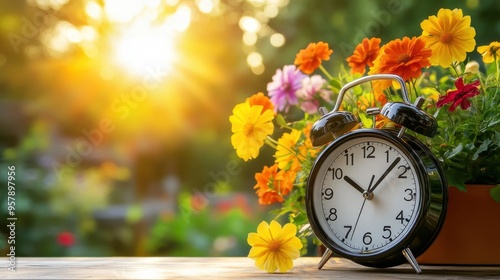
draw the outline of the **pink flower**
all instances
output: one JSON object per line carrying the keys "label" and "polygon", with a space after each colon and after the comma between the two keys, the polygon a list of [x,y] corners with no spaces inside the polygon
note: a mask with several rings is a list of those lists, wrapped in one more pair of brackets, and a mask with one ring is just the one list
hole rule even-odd
{"label": "pink flower", "polygon": [[310,114],[314,114],[317,113],[320,101],[319,97],[328,102],[331,102],[330,97],[332,93],[328,90],[323,87],[326,82],[320,75],[312,75],[314,76],[304,78],[302,81],[302,88],[298,90],[296,94],[298,98],[302,100],[300,105],[302,110]]}
{"label": "pink flower", "polygon": [[436,105],[438,107],[442,107],[444,104],[451,103],[450,108],[449,106],[448,111],[453,112],[459,104],[464,111],[470,107],[470,100],[468,99],[481,93],[478,88],[480,82],[478,80],[470,84],[464,85],[462,76],[455,81],[456,90],[450,91],[447,92],[447,95],[440,97]]}
{"label": "pink flower", "polygon": [[272,82],[268,83],[267,88],[268,94],[270,97],[271,101],[274,105],[276,112],[283,111],[287,112],[290,106],[298,104],[298,99],[295,93],[302,87],[302,81],[306,76],[297,69],[295,65],[288,65],[284,66],[283,70],[277,69],[276,73],[272,78]]}

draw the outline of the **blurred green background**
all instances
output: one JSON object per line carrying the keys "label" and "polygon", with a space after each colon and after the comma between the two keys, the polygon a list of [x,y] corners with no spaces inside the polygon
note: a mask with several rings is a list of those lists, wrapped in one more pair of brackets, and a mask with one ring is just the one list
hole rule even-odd
{"label": "blurred green background", "polygon": [[[1,163],[0,220],[7,221],[7,166],[15,166],[16,256],[244,256],[248,254],[247,233],[255,230],[260,221],[273,218],[267,213],[273,208],[258,205],[253,189],[254,174],[273,161],[272,150],[264,147],[258,159],[248,162],[238,159],[230,143],[230,125],[228,118],[234,105],[255,93],[265,89],[276,69],[293,62],[296,53],[310,42],[327,41],[335,52],[326,66],[334,73],[364,37],[380,37],[384,43],[396,38],[421,35],[420,22],[441,8],[460,8],[471,17],[478,46],[500,40],[500,2],[495,0],[437,1],[393,0],[293,0],[2,0],[0,4],[0,144]],[[7,254],[7,227],[0,228],[0,253]]]}

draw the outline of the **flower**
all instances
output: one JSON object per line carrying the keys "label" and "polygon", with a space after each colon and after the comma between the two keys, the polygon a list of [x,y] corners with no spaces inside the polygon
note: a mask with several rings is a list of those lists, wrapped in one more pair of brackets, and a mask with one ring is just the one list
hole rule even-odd
{"label": "flower", "polygon": [[461,9],[439,9],[437,16],[429,16],[428,19],[421,22],[422,33],[421,38],[426,41],[427,45],[432,51],[431,61],[432,65],[439,65],[442,67],[449,67],[454,61],[463,62],[466,57],[466,53],[473,51],[476,43],[475,38],[475,29],[471,26],[471,19],[469,15],[464,17]]}
{"label": "flower", "polygon": [[252,106],[247,102],[235,106],[233,113],[229,119],[232,125],[232,130],[233,134],[231,138],[231,143],[236,150],[238,156],[246,161],[257,157],[259,153],[259,149],[263,146],[265,138],[273,132],[274,126],[272,122],[274,115],[271,110],[262,110],[265,108],[261,105],[256,105]]}
{"label": "flower", "polygon": [[500,42],[497,41],[493,41],[495,42],[491,42],[489,45],[479,46],[478,45],[477,50],[482,56],[483,62],[486,63],[491,63],[495,62],[499,57],[500,59]]}
{"label": "flower", "polygon": [[263,106],[262,110],[265,111],[265,110],[269,110],[274,111],[274,105],[267,96],[265,96],[262,92],[258,92],[260,93],[255,94],[245,100],[252,106],[256,105],[260,105]]}
{"label": "flower", "polygon": [[[410,38],[405,36],[403,39],[396,39],[389,42],[381,48],[380,52],[370,69],[369,74],[381,74],[381,73],[398,75],[407,81],[411,78],[418,78],[422,73],[422,68],[430,66],[431,49],[426,48],[425,43],[423,40],[417,37]],[[381,90],[391,86],[391,81],[389,80],[379,82]]]}
{"label": "flower", "polygon": [[259,224],[256,233],[253,232],[248,234],[247,242],[253,248],[251,248],[248,256],[256,261],[255,264],[259,269],[265,270],[269,273],[274,273],[277,269],[281,272],[285,272],[289,270],[293,267],[293,261],[299,257],[300,253],[299,251],[303,246],[300,240],[296,236],[297,228],[294,224],[290,223],[285,224],[283,227],[277,222],[273,220],[270,224],[264,221]]}
{"label": "flower", "polygon": [[304,155],[302,155],[298,149],[297,144],[302,134],[299,130],[293,129],[290,133],[284,133],[278,140],[278,144],[276,148],[275,158],[275,162],[277,163],[279,168],[284,169],[290,169],[295,170],[300,168],[300,161],[304,159]]}
{"label": "flower", "polygon": [[445,104],[452,103],[448,110],[452,113],[456,108],[459,104],[463,110],[467,110],[471,104],[468,99],[481,93],[478,88],[479,82],[481,81],[477,80],[470,84],[464,85],[463,79],[464,78],[460,77],[456,80],[455,85],[457,89],[455,90],[448,91],[447,95],[440,97],[436,105],[437,107],[441,107]]}
{"label": "flower", "polygon": [[317,43],[310,43],[306,48],[301,50],[296,56],[294,64],[299,66],[299,68],[302,72],[306,74],[310,74],[314,72],[321,64],[323,60],[330,60],[330,55],[334,52],[329,48],[328,44],[321,41]]}
{"label": "flower", "polygon": [[74,236],[71,232],[65,231],[61,231],[57,236],[57,240],[58,244],[64,247],[70,247],[74,244],[75,240],[74,241]]}
{"label": "flower", "polygon": [[324,87],[326,83],[326,81],[322,76],[318,75],[314,75],[310,77],[305,77],[302,81],[302,87],[296,92],[296,96],[301,100],[300,104],[300,108],[307,113],[312,114],[316,114],[320,104],[320,98],[327,102],[331,102],[330,97],[332,92]]}
{"label": "flower", "polygon": [[257,183],[253,188],[258,190],[256,192],[259,198],[259,204],[263,205],[267,205],[272,204],[276,202],[283,202],[286,195],[290,192],[293,187],[294,180],[296,175],[294,172],[290,171],[278,170],[278,165],[276,164],[270,167],[264,166],[264,167],[261,173],[256,173],[255,176]]}
{"label": "flower", "polygon": [[297,90],[301,88],[302,81],[306,76],[302,73],[296,69],[295,65],[288,65],[284,66],[283,70],[279,69],[277,70],[275,75],[271,78],[274,80],[267,85],[267,90],[276,111],[287,111],[291,105],[296,105],[298,101],[296,94]]}
{"label": "flower", "polygon": [[[298,236],[305,245],[313,231],[306,226],[308,222],[305,207],[305,196],[308,177],[318,154],[328,145],[313,147],[310,137],[311,127],[321,116],[317,112],[320,106],[330,109],[334,107],[331,97],[338,96],[342,86],[364,75],[368,66],[368,75],[382,73],[399,75],[404,81],[408,96],[406,101],[414,103],[418,96],[425,98],[421,109],[435,118],[438,124],[437,135],[431,138],[410,131],[406,132],[420,139],[434,154],[442,167],[449,185],[465,190],[465,183],[499,184],[490,193],[495,201],[500,202],[500,114],[500,61],[498,45],[496,41],[476,49],[483,57],[484,67],[480,67],[479,63],[471,60],[465,64],[467,54],[475,44],[475,31],[470,25],[470,17],[462,15],[461,10],[440,9],[437,16],[432,16],[422,22],[423,36],[395,38],[378,48],[381,42],[379,38],[363,39],[354,52],[346,61],[350,68],[340,67],[338,75],[331,75],[322,64],[323,58],[313,59],[322,43],[312,43],[298,52],[295,62],[306,75],[290,65],[278,70],[272,82],[268,84],[268,94],[276,112],[273,122],[279,127],[273,135],[267,136],[264,143],[274,149],[274,164],[255,174],[255,189],[261,205],[282,204],[270,211],[276,218],[288,215],[288,221],[301,229]],[[339,110],[351,112],[359,122],[353,128],[395,129],[401,126],[380,114],[368,115],[368,109],[381,108],[388,102],[402,102],[400,84],[393,85],[389,79],[378,82],[360,84],[345,92]],[[269,246],[263,240],[255,250],[255,239],[248,243],[254,247],[249,255],[256,258],[258,267],[273,271],[278,267],[266,262],[271,260],[275,264],[277,259],[266,256]],[[261,107],[268,101],[260,94],[245,101]],[[318,68],[322,71],[322,75],[311,73]],[[271,111],[272,106],[266,105],[266,111]]]}
{"label": "flower", "polygon": [[351,73],[358,73],[362,75],[364,74],[367,66],[371,67],[379,52],[381,39],[379,38],[373,37],[369,39],[364,38],[361,43],[357,45],[352,55],[345,60],[348,62],[349,67],[351,67]]}

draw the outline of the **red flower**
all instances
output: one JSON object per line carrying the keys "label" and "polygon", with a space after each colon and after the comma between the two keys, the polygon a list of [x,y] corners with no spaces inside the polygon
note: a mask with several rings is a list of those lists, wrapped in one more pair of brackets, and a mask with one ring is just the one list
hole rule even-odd
{"label": "red flower", "polygon": [[447,95],[440,97],[436,105],[438,107],[442,107],[444,104],[451,103],[450,108],[449,106],[448,111],[453,112],[459,104],[464,111],[470,107],[470,103],[469,98],[480,94],[478,86],[480,82],[478,80],[470,84],[464,85],[463,78],[459,77],[455,82],[456,90],[450,91],[447,92]]}
{"label": "red flower", "polygon": [[72,246],[74,243],[74,236],[72,233],[65,231],[61,232],[57,235],[57,241],[61,246],[68,247]]}

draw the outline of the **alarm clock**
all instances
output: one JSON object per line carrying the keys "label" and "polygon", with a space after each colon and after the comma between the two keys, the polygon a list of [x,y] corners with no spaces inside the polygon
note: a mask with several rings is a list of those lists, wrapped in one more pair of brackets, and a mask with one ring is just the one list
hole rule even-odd
{"label": "alarm clock", "polygon": [[[437,133],[437,123],[433,116],[420,109],[423,99],[418,97],[414,104],[410,102],[404,80],[400,76],[389,74],[378,74],[360,78],[345,85],[340,91],[334,109],[329,113],[324,107],[320,110],[322,117],[314,123],[310,136],[314,146],[327,145],[316,159],[308,178],[306,193],[306,207],[308,219],[313,232],[327,249],[318,266],[319,270],[335,254],[365,266],[381,268],[395,266],[408,262],[418,274],[421,270],[416,258],[428,248],[439,233],[445,218],[447,203],[447,182],[439,162],[425,144],[415,137],[407,133],[407,129],[431,138]],[[397,81],[401,87],[402,102],[389,102],[381,108],[371,108],[366,112],[374,117],[379,113],[401,126],[397,129],[381,129],[371,128],[357,128],[360,124],[351,112],[339,111],[344,94],[351,88],[360,84],[379,79],[389,79]]]}

